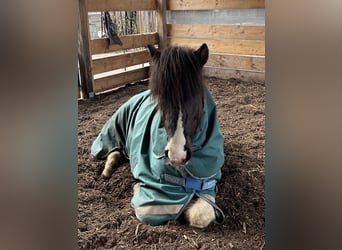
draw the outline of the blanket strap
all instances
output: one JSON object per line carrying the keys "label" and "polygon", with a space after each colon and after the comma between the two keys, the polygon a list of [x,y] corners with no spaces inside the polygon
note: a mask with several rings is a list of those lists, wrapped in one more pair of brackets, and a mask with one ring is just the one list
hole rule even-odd
{"label": "blanket strap", "polygon": [[204,200],[214,207],[215,213],[215,221],[213,221],[217,224],[222,224],[224,221],[225,217],[223,211],[217,206],[215,202],[203,195],[197,192],[198,191],[209,189],[215,186],[217,181],[216,180],[202,179],[197,179],[190,176],[183,177],[177,177],[172,175],[166,174],[161,174],[161,179],[174,184],[188,188],[193,190],[192,196],[191,197],[188,201],[186,205],[180,210],[177,216],[178,219],[178,217],[183,211],[187,206],[192,199],[193,195],[195,195]]}
{"label": "blanket strap", "polygon": [[189,189],[193,189],[199,191],[209,189],[215,186],[217,181],[213,179],[214,180],[202,179],[198,179],[194,178],[191,176],[182,177],[178,177],[167,174],[162,174],[161,177],[161,179],[174,184],[182,186]]}

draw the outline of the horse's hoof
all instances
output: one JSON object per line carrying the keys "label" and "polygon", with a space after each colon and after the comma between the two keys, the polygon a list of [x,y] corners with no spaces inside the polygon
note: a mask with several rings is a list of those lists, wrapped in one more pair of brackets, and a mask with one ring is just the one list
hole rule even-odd
{"label": "horse's hoof", "polygon": [[102,173],[101,176],[102,179],[106,181],[108,181],[111,177],[110,175],[109,177],[105,175]]}
{"label": "horse's hoof", "polygon": [[104,168],[104,170],[103,170],[101,175],[103,178],[110,179],[113,173],[114,172],[112,168]]}
{"label": "horse's hoof", "polygon": [[198,199],[192,203],[190,205],[186,210],[184,215],[186,220],[189,224],[191,226],[199,228],[204,228],[208,226],[209,224],[215,220],[215,211],[213,207],[207,202],[205,200],[198,198],[200,199]]}
{"label": "horse's hoof", "polygon": [[105,166],[102,172],[102,176],[105,178],[110,179],[113,174],[118,167],[123,163],[123,158],[120,152],[118,151],[113,151],[107,156],[107,160],[106,161]]}
{"label": "horse's hoof", "polygon": [[137,193],[140,187],[140,183],[139,182],[135,184],[134,183],[133,190],[133,194]]}

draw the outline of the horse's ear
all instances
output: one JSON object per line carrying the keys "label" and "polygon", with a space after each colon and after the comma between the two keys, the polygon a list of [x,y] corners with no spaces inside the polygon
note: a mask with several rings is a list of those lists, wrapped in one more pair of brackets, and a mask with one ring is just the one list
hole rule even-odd
{"label": "horse's ear", "polygon": [[147,45],[148,48],[151,56],[153,58],[154,57],[160,53],[161,52],[152,45]]}
{"label": "horse's ear", "polygon": [[203,43],[199,49],[195,51],[195,53],[199,58],[202,65],[203,65],[207,62],[209,54],[209,50],[207,45],[205,44],[207,43]]}

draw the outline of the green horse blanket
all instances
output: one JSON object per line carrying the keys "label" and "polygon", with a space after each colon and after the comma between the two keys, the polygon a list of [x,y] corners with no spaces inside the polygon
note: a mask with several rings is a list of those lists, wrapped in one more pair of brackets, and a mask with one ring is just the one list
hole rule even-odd
{"label": "green horse blanket", "polygon": [[193,141],[192,152],[192,157],[186,166],[179,168],[170,165],[165,158],[164,152],[167,142],[166,130],[161,126],[161,117],[157,107],[157,103],[152,99],[149,89],[134,96],[120,107],[106,123],[92,145],[91,154],[98,159],[105,159],[110,152],[119,149],[130,162],[133,177],[140,182],[140,187],[131,200],[131,204],[138,219],[147,224],[154,225],[159,225],[171,220],[177,219],[182,213],[194,196],[204,199],[214,207],[216,214],[216,224],[224,221],[224,215],[215,203],[215,183],[221,179],[221,168],[224,162],[223,138],[218,121],[216,106],[210,93],[206,88],[204,96],[204,107],[203,116]]}

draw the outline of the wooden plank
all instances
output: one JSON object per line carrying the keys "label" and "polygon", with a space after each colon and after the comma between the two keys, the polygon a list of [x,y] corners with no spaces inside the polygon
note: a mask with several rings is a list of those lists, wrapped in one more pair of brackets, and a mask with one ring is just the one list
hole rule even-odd
{"label": "wooden plank", "polygon": [[91,53],[93,54],[106,53],[108,52],[121,50],[142,47],[149,45],[147,44],[151,44],[153,45],[158,43],[158,34],[159,33],[156,32],[152,33],[144,34],[130,35],[120,36],[120,40],[122,41],[123,45],[114,44],[108,46],[108,41],[106,38],[100,39],[91,40],[90,43]]}
{"label": "wooden plank", "polygon": [[182,37],[204,38],[219,39],[233,39],[256,40],[265,40],[265,26],[252,26],[230,25],[217,25],[195,24],[167,24],[167,36]]}
{"label": "wooden plank", "polygon": [[118,87],[123,86],[124,84],[137,82],[138,81],[143,80],[148,78],[149,68],[150,67],[146,67],[134,70],[133,70],[118,74],[110,76],[97,79],[94,82],[94,91],[97,93],[109,90]]}
{"label": "wooden plank", "polygon": [[150,59],[150,53],[146,50],[142,51],[141,51],[133,53],[123,54],[115,56],[97,59],[93,60],[92,63],[92,70],[94,74],[96,74],[104,72],[122,68],[131,66],[148,62]]}
{"label": "wooden plank", "polygon": [[166,47],[167,45],[167,33],[166,14],[166,0],[157,0],[157,27],[159,38],[159,48],[162,49]]}
{"label": "wooden plank", "polygon": [[90,46],[89,42],[90,38],[89,31],[88,15],[85,4],[85,0],[79,0],[79,17],[78,40],[78,56],[80,71],[80,77],[82,93],[84,98],[88,98],[92,96],[93,90],[93,77],[91,69],[91,65]]}
{"label": "wooden plank", "polygon": [[236,70],[230,69],[221,68],[209,67],[204,67],[204,76],[209,77],[214,77],[218,78],[223,79],[235,78],[247,81],[253,80],[254,81],[265,81],[265,72],[251,71]]}
{"label": "wooden plank", "polygon": [[168,45],[173,46],[188,46],[195,49],[199,48],[203,44],[201,43],[205,43],[208,45],[210,53],[226,53],[230,54],[251,55],[256,55],[265,56],[265,41],[243,40],[221,40],[199,39],[176,38],[170,37],[172,38],[168,38]]}
{"label": "wooden plank", "polygon": [[246,70],[265,71],[265,57],[263,56],[243,56],[239,55],[223,54],[211,53],[210,52],[208,61],[206,65],[206,66],[215,67],[226,68],[242,70]]}
{"label": "wooden plank", "polygon": [[82,90],[79,84],[78,87],[78,92],[77,90],[78,99],[81,98],[81,92]]}
{"label": "wooden plank", "polygon": [[201,10],[222,9],[244,9],[261,8],[265,8],[265,0],[167,0],[167,9],[170,10]]}
{"label": "wooden plank", "polygon": [[87,4],[87,7],[89,12],[103,11],[127,11],[146,10],[154,10],[157,8],[156,5],[156,1],[154,0],[122,0],[86,0]]}

